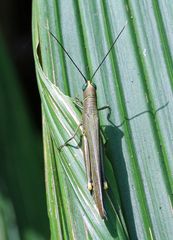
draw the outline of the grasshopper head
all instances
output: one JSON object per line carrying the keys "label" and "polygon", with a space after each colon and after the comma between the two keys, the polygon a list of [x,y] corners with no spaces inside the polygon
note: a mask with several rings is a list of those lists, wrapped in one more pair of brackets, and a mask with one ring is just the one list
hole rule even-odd
{"label": "grasshopper head", "polygon": [[96,91],[97,88],[95,84],[90,82],[89,80],[83,85],[82,90],[84,91],[89,87],[93,87]]}

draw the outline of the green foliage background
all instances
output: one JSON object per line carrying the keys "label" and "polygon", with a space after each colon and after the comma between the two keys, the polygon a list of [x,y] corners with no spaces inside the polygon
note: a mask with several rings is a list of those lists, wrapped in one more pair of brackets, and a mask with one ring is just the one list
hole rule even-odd
{"label": "green foliage background", "polygon": [[45,189],[43,171],[41,139],[39,133],[36,129],[34,122],[30,115],[24,94],[18,80],[18,76],[10,58],[3,39],[3,37],[0,33],[0,64],[1,68],[0,75],[0,107],[1,111],[0,124],[0,151],[1,155],[0,166],[0,239],[5,240],[12,239],[16,240],[23,239],[31,240],[48,238],[49,230],[46,212]]}
{"label": "green foliage background", "polygon": [[[173,165],[173,101],[172,94],[173,80],[172,47],[173,33],[171,29],[173,14],[171,1],[167,0],[115,1],[116,0],[102,1],[98,0],[94,1],[53,0],[45,1],[33,1],[33,45],[37,76],[42,105],[47,200],[52,239],[161,239],[172,239],[173,229],[172,195]],[[93,72],[100,62],[118,33],[128,19],[128,24],[117,44],[100,70],[95,77],[94,81],[97,85],[98,99],[98,106],[109,104],[112,110],[111,119],[112,124],[107,121],[106,113],[100,113],[101,126],[107,139],[106,152],[106,173],[110,187],[104,197],[108,220],[104,221],[99,217],[97,209],[92,198],[86,188],[86,179],[80,140],[80,133],[61,153],[56,149],[72,135],[81,119],[81,114],[75,107],[70,97],[78,96],[82,98],[82,78],[49,33],[48,29],[61,41],[76,63],[88,78]]]}

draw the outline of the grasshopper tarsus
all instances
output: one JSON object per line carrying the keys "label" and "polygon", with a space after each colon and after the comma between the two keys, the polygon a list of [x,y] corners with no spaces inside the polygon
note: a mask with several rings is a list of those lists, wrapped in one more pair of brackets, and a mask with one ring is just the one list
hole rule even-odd
{"label": "grasshopper tarsus", "polygon": [[92,191],[93,189],[92,183],[90,182],[89,181],[87,187],[89,191]]}
{"label": "grasshopper tarsus", "polygon": [[106,180],[105,182],[104,180],[103,185],[104,190],[107,190],[108,188],[108,184]]}
{"label": "grasshopper tarsus", "polygon": [[61,151],[61,149],[65,146],[63,145],[62,145],[58,147],[58,150]]}

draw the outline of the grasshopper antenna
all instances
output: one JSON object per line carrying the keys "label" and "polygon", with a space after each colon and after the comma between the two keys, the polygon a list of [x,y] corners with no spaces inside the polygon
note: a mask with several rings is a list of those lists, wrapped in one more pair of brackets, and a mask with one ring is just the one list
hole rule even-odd
{"label": "grasshopper antenna", "polygon": [[110,48],[100,63],[93,74],[90,80],[92,80],[99,69],[109,54],[117,41],[121,35],[125,28],[128,22],[127,20],[126,22],[122,29],[121,30],[112,44]]}
{"label": "grasshopper antenna", "polygon": [[87,81],[87,80],[83,73],[82,72],[71,57],[64,47],[61,43],[55,36],[54,34],[47,29],[51,35],[58,43],[64,51],[71,61],[76,68],[82,76],[84,79],[86,83]]}

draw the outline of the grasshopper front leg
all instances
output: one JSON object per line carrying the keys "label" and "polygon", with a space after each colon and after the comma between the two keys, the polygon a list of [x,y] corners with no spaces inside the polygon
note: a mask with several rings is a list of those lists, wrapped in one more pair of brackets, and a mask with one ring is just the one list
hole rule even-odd
{"label": "grasshopper front leg", "polygon": [[83,110],[83,104],[81,100],[79,98],[75,97],[73,101],[74,104],[81,110]]}
{"label": "grasshopper front leg", "polygon": [[67,145],[67,143],[71,141],[76,135],[79,129],[82,124],[81,122],[77,127],[74,133],[71,138],[70,138],[62,145],[57,148],[60,150],[65,146]]}
{"label": "grasshopper front leg", "polygon": [[108,105],[104,106],[98,109],[98,111],[103,111],[101,110],[109,109],[109,112],[107,116],[108,121],[110,121],[111,109],[112,108]]}
{"label": "grasshopper front leg", "polygon": [[100,108],[98,108],[98,111],[103,111],[101,110],[109,109],[109,115],[111,113],[111,109],[109,105],[105,105],[107,106],[104,106]]}

